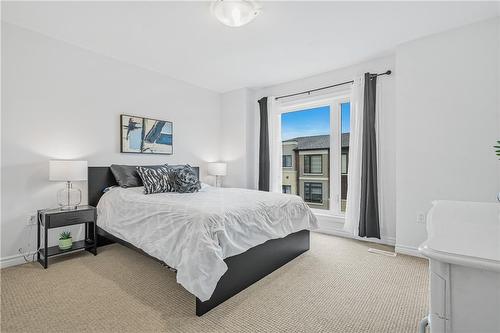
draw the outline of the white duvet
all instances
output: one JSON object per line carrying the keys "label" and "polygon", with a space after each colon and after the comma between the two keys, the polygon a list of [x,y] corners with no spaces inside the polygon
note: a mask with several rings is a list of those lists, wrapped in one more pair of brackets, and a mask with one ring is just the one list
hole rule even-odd
{"label": "white duvet", "polygon": [[307,205],[299,196],[233,188],[219,188],[204,186],[198,193],[167,193],[144,195],[142,187],[124,189],[119,187],[113,188],[103,195],[97,206],[98,216],[97,222],[98,226],[115,236],[132,244],[177,270],[177,282],[202,301],[208,300],[214,291],[219,280],[227,269],[224,258],[240,254],[253,247],[272,239],[284,237],[289,234],[306,229],[316,229],[317,220]]}

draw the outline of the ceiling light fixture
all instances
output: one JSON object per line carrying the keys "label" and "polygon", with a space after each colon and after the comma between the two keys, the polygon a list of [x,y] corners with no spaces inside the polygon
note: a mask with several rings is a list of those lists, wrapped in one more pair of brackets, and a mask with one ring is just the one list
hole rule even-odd
{"label": "ceiling light fixture", "polygon": [[234,27],[238,27],[247,24],[253,20],[261,11],[261,7],[255,1],[251,0],[217,0],[212,3],[211,9],[214,15],[220,22],[228,26]]}

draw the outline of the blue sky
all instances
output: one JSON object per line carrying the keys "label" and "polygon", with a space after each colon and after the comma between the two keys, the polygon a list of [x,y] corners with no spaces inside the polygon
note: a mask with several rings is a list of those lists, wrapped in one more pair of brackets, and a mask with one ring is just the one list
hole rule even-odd
{"label": "blue sky", "polygon": [[[322,135],[330,133],[330,106],[325,106],[295,112],[283,113],[281,117],[282,136],[282,140],[286,140],[297,137],[303,136]],[[342,133],[349,132],[350,116],[350,103],[345,103],[341,105]]]}

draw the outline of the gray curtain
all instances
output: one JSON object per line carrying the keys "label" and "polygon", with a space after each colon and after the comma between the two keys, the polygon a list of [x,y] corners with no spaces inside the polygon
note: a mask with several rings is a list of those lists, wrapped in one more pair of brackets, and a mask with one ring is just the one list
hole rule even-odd
{"label": "gray curtain", "polygon": [[377,168],[377,159],[375,122],[376,116],[376,92],[377,76],[369,73],[365,73],[364,99],[363,122],[362,155],[361,190],[359,233],[359,237],[371,237],[380,238],[379,216],[378,203]]}
{"label": "gray curtain", "polygon": [[260,110],[260,132],[259,155],[259,180],[258,189],[262,191],[269,191],[270,185],[270,167],[269,144],[268,114],[267,102],[269,98],[263,97],[258,101]]}

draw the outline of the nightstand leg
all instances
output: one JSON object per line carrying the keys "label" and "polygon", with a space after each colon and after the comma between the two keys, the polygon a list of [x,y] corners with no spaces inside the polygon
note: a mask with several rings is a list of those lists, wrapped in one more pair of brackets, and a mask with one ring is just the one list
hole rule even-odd
{"label": "nightstand leg", "polygon": [[44,227],[44,268],[46,269],[48,266],[48,229],[46,224]]}
{"label": "nightstand leg", "polygon": [[40,251],[39,253],[40,245],[40,222],[41,216],[40,218],[40,213],[37,212],[37,249],[36,247],[37,253],[37,261],[40,262]]}
{"label": "nightstand leg", "polygon": [[97,255],[97,243],[96,228],[97,230],[96,226],[95,221],[92,225],[93,233],[94,250],[94,255]]}
{"label": "nightstand leg", "polygon": [[90,238],[89,237],[89,230],[88,230],[89,228],[88,223],[84,223],[85,231],[85,239],[87,242]]}

